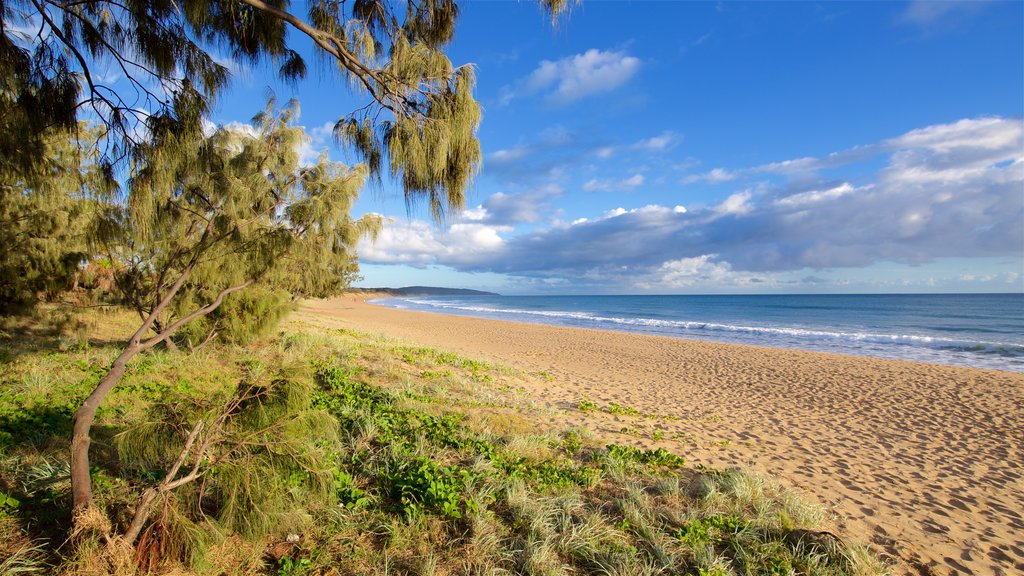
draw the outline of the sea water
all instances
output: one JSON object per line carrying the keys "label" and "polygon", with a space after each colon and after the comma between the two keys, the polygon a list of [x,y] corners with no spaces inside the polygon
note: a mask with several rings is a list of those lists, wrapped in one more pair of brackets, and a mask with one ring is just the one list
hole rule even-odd
{"label": "sea water", "polygon": [[1024,294],[919,294],[911,295],[741,295],[711,296],[430,296],[380,299],[375,303],[394,308],[561,326],[612,330],[684,338],[919,361],[924,362],[1024,372]]}

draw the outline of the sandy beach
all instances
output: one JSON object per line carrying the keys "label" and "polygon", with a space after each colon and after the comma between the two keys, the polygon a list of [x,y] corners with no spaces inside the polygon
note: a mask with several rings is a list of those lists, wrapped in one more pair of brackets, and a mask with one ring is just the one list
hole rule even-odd
{"label": "sandy beach", "polygon": [[[306,322],[385,335],[408,343],[444,349],[542,375],[528,392],[550,409],[551,425],[589,427],[597,435],[648,447],[662,446],[686,457],[689,462],[719,467],[739,466],[775,475],[806,492],[833,513],[838,531],[870,544],[893,560],[895,573],[950,574],[1022,574],[1024,566],[1024,374],[726,344],[582,329],[553,327],[395,310],[367,304],[355,296],[305,303],[297,316]],[[581,399],[633,408],[647,416],[580,412],[575,408]]]}

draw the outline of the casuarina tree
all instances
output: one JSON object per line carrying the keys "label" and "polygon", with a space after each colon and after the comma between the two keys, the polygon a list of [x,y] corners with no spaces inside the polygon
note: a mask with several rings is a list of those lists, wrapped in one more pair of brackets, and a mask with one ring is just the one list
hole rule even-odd
{"label": "casuarina tree", "polygon": [[178,136],[167,134],[136,154],[141,162],[137,175],[130,180],[126,202],[107,207],[106,217],[98,226],[108,257],[119,264],[122,289],[137,306],[143,320],[109,370],[74,415],[71,462],[73,502],[77,511],[89,507],[92,501],[89,460],[90,431],[99,406],[124,375],[128,362],[136,355],[170,339],[178,330],[216,311],[229,295],[248,289],[281,289],[320,296],[338,290],[348,279],[341,271],[351,270],[355,259],[354,245],[361,236],[375,234],[382,222],[375,214],[353,220],[349,210],[368,174],[365,165],[349,167],[322,158],[315,166],[300,166],[298,148],[307,134],[293,123],[297,104],[279,111],[270,106],[255,118],[251,129],[223,127],[209,136]]}

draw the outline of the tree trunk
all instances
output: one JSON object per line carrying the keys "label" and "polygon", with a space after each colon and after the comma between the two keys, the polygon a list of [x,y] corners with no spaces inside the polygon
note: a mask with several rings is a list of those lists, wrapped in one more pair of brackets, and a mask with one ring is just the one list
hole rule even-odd
{"label": "tree trunk", "polygon": [[74,414],[71,450],[71,477],[73,501],[73,511],[78,512],[92,505],[92,496],[89,457],[89,449],[91,441],[90,432],[97,410],[111,390],[115,387],[125,373],[127,362],[144,348],[133,340],[114,361],[108,372]]}
{"label": "tree trunk", "polygon": [[218,308],[227,295],[250,286],[255,280],[251,279],[239,285],[222,290],[211,303],[201,308],[165,327],[156,336],[141,342],[141,336],[149,330],[156,318],[170,302],[189,274],[194,265],[193,261],[185,269],[179,278],[131,338],[125,348],[112,364],[110,369],[87,399],[83,402],[74,415],[71,449],[71,477],[73,501],[73,509],[76,514],[92,505],[92,496],[89,459],[89,449],[91,441],[90,432],[97,410],[105,398],[118,383],[125,373],[128,361],[140,352],[148,349],[166,340],[180,328],[195,318],[205,315]]}

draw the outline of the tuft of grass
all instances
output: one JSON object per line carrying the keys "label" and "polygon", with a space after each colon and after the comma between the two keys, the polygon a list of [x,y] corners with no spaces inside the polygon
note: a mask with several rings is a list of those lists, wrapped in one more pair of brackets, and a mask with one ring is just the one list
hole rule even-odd
{"label": "tuft of grass", "polygon": [[635,416],[639,416],[643,414],[640,411],[632,407],[620,405],[616,403],[612,403],[602,409],[609,414]]}
{"label": "tuft of grass", "polygon": [[653,466],[662,466],[672,468],[677,468],[685,465],[685,459],[662,448],[644,450],[636,447],[612,444],[607,446],[609,457],[626,462],[630,462]]}

